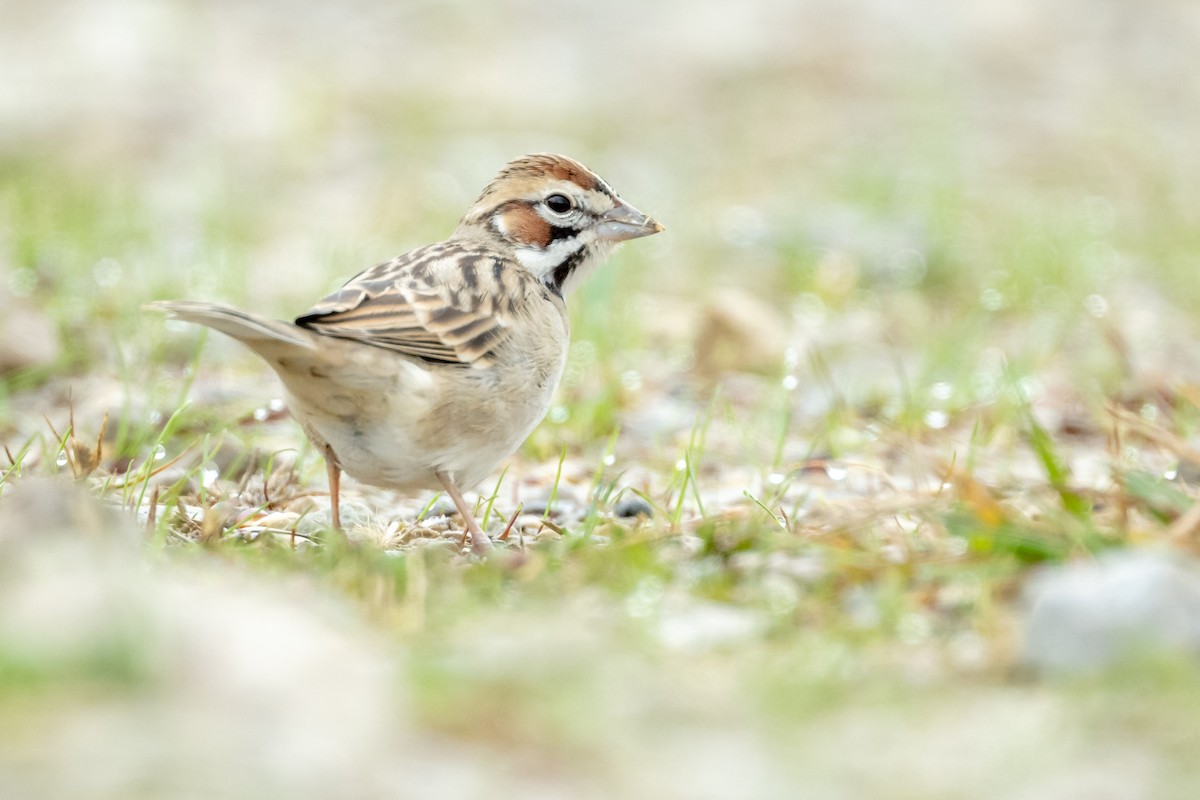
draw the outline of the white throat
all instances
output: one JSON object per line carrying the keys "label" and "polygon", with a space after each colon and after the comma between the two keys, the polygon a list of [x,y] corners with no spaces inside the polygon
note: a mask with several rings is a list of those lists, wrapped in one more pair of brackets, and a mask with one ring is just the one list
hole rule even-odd
{"label": "white throat", "polygon": [[541,279],[545,280],[547,276],[551,275],[558,266],[583,247],[584,243],[577,237],[553,241],[548,248],[518,247],[515,252],[518,261]]}

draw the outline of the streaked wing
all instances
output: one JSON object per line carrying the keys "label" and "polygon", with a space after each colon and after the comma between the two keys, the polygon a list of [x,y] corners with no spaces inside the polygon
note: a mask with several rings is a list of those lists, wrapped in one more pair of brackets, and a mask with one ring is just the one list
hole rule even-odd
{"label": "streaked wing", "polygon": [[435,362],[473,366],[487,366],[496,347],[508,337],[513,314],[514,291],[524,276],[521,271],[505,264],[504,260],[477,247],[455,243],[440,243],[415,250],[363,272],[296,320],[297,325],[323,334],[358,341]]}

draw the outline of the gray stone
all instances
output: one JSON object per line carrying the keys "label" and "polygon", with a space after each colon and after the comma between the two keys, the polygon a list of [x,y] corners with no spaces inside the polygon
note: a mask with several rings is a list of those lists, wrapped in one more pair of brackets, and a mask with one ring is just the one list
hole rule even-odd
{"label": "gray stone", "polygon": [[626,519],[641,517],[652,518],[654,514],[653,507],[643,498],[628,491],[614,506],[613,512],[616,517]]}
{"label": "gray stone", "polygon": [[1143,652],[1181,651],[1190,652],[1200,651],[1200,562],[1177,552],[1145,550],[1109,552],[1094,560],[1046,568],[1030,579],[1022,595],[1023,659],[1034,668],[1050,670],[1074,670],[1098,668]]}

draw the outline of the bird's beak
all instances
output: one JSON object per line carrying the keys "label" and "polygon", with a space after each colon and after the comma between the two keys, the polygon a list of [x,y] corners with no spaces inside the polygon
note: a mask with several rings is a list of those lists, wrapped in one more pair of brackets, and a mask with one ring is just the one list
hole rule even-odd
{"label": "bird's beak", "polygon": [[612,242],[618,242],[650,235],[663,231],[664,227],[656,221],[622,201],[618,201],[616,206],[603,216],[597,228],[597,234],[600,239]]}

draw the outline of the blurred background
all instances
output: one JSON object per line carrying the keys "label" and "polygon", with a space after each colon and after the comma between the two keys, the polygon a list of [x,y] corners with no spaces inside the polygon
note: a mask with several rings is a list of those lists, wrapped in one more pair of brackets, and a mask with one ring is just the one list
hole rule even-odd
{"label": "blurred background", "polygon": [[[1150,308],[1168,348],[1191,337],[1187,321],[1159,315],[1158,303],[1184,309],[1197,299],[1197,83],[1198,12],[1187,2],[992,2],[748,2],[734,11],[720,3],[567,4],[548,10],[536,3],[349,3],[298,12],[283,3],[14,2],[1,11],[0,165],[6,296],[48,313],[67,356],[105,355],[106,339],[130,333],[138,300],[163,295],[229,300],[288,316],[369,264],[444,235],[502,163],[521,152],[562,150],[595,167],[628,198],[665,220],[671,233],[629,249],[583,301],[599,308],[576,314],[600,330],[651,329],[685,342],[704,325],[704,308],[759,299],[773,308],[782,327],[741,333],[777,338],[738,356],[759,367],[782,354],[798,327],[848,329],[847,307],[884,322],[902,353],[915,337],[961,350],[982,327],[997,338],[1017,312],[1054,311],[1057,321],[1114,311],[1122,321]],[[1014,346],[1008,356],[1037,358],[1067,335],[1058,329]],[[718,353],[713,371],[732,366]]]}
{"label": "blurred background", "polygon": [[[847,510],[806,501],[877,502],[881,491],[936,488],[959,452],[981,453],[977,476],[1011,488],[1046,482],[1047,468],[1024,445],[1026,411],[1061,444],[1060,461],[1092,489],[1112,488],[1105,406],[1114,402],[1150,424],[1172,414],[1185,436],[1200,422],[1178,385],[1200,385],[1200,5],[1186,0],[911,0],[712,0],[290,3],[277,0],[6,0],[0,12],[0,436],[13,450],[33,441],[26,467],[49,469],[69,407],[92,438],[109,412],[112,464],[146,457],[165,421],[188,396],[194,435],[229,425],[279,393],[254,357],[213,336],[197,357],[197,331],[164,323],[139,305],[154,298],[214,299],[289,318],[365,267],[445,236],[499,167],[521,153],[556,150],[584,161],[668,232],[626,247],[572,299],[573,352],[559,400],[513,473],[548,481],[564,443],[585,485],[618,427],[617,459],[630,485],[702,513],[748,507],[747,490],[820,523]],[[482,610],[490,578],[447,605],[465,613],[440,627],[367,602],[374,631],[436,630],[441,650],[402,681],[376,671],[386,659],[353,623],[350,644],[320,638],[342,629],[339,605],[329,629],[288,628],[288,604],[272,594],[264,621],[238,606],[242,645],[273,624],[291,630],[305,680],[341,688],[316,709],[254,675],[255,650],[219,649],[224,621],[154,616],[159,610],[215,604],[228,587],[205,573],[131,599],[108,583],[94,590],[131,613],[118,622],[173,654],[175,625],[190,632],[197,680],[227,670],[235,684],[212,687],[212,708],[256,698],[297,736],[267,748],[277,772],[230,787],[322,795],[347,770],[396,786],[364,766],[406,752],[450,795],[485,796],[497,784],[543,796],[788,797],[795,751],[818,753],[803,766],[817,797],[953,797],[972,784],[996,797],[1153,797],[1182,723],[1137,751],[1115,727],[1093,760],[1089,725],[1142,725],[1135,685],[1124,717],[1056,697],[1013,698],[1009,684],[950,699],[914,735],[904,687],[850,700],[844,686],[866,674],[853,648],[769,637],[783,618],[819,626],[837,605],[860,643],[863,624],[926,643],[937,633],[904,575],[893,614],[862,624],[859,585],[812,598],[761,580],[743,596],[697,567],[686,585],[760,609],[772,623],[682,614],[680,659],[643,665],[641,643],[627,650],[627,618],[586,591],[513,618]],[[164,679],[155,722],[179,736],[165,745],[146,735],[142,695],[124,707],[93,702],[79,720],[66,713],[94,662],[68,660],[66,690],[45,707],[12,701],[47,675],[1,683],[0,741],[17,742],[30,719],[90,754],[79,784],[49,782],[46,797],[92,788],[85,776],[109,775],[109,797],[154,796],[204,770],[186,756],[221,742],[238,754],[273,736],[196,715],[183,690]],[[1006,628],[989,615],[1013,593],[986,574],[953,586],[986,618],[955,617],[953,646],[968,665],[1008,646]],[[588,574],[638,617],[673,577],[630,578],[603,559]],[[865,552],[924,528],[857,505]],[[694,499],[678,473],[704,413],[715,419]],[[64,762],[31,744],[13,758],[29,792]],[[845,457],[887,477],[845,481],[831,470],[794,480],[806,460]],[[111,723],[151,757],[112,766],[100,743]],[[452,692],[468,664],[487,664],[505,678],[463,699]],[[851,710],[829,727],[785,734],[795,719],[846,701]],[[882,671],[928,686],[928,664],[909,651]],[[760,647],[731,667],[704,648],[715,639]],[[351,673],[305,648],[314,639],[354,651]],[[904,741],[877,776],[857,773],[854,752],[879,753]],[[294,448],[299,433],[287,425],[235,435]],[[1117,447],[1127,464],[1161,474],[1171,459]],[[372,706],[373,692],[398,690],[400,714],[385,721]],[[1148,718],[1190,708],[1191,677]],[[324,751],[328,726],[372,732]],[[92,640],[106,681],[131,674]],[[148,659],[129,669],[171,676],[178,664]],[[959,748],[971,757],[931,766],[927,754]],[[784,583],[809,580],[804,563],[788,565]],[[137,783],[146,764],[175,779]],[[299,781],[287,769],[321,752]],[[966,503],[983,517],[994,508],[974,494]],[[511,624],[520,645],[489,639]],[[305,479],[320,480],[320,462],[307,458]],[[481,712],[504,744],[479,733]],[[515,749],[528,772],[497,755]]]}
{"label": "blurred background", "polygon": [[[623,373],[647,371],[636,350],[655,341],[654,364],[668,374],[797,370],[801,392],[819,382],[804,364],[817,348],[844,396],[886,399],[899,392],[897,362],[916,385],[950,384],[960,406],[989,391],[988,363],[1004,358],[1017,373],[1041,369],[1061,350],[1075,387],[1112,391],[1129,369],[1195,368],[1193,322],[1185,311],[1200,295],[1196,273],[1200,158],[1195,147],[1198,12],[1187,2],[917,2],[748,2],[734,11],[719,3],[567,5],[352,2],[298,13],[281,3],[85,2],[24,3],[5,3],[0,38],[0,229],[5,299],[31,318],[8,322],[5,338],[32,352],[4,357],[12,371],[75,369],[145,336],[139,302],[161,296],[227,300],[288,317],[369,264],[444,235],[502,163],[525,151],[562,151],[592,165],[631,200],[667,222],[670,233],[627,249],[575,305],[581,364],[610,374],[599,394],[611,401]],[[804,407],[822,412],[827,402],[812,396]]]}

